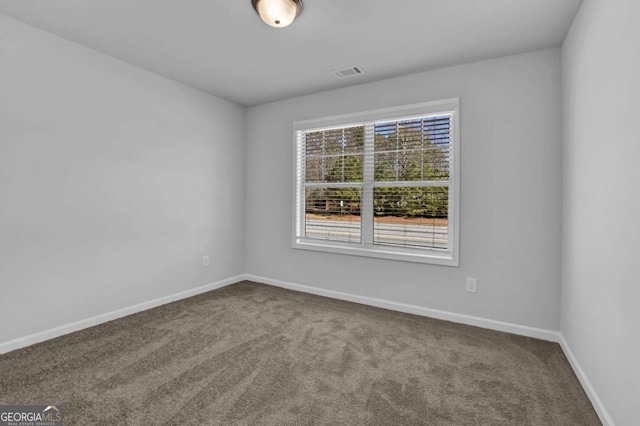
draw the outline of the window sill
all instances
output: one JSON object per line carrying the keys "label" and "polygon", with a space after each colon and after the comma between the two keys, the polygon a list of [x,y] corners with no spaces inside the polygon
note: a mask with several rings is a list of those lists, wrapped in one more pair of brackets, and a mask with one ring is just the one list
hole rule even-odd
{"label": "window sill", "polygon": [[431,251],[403,249],[394,249],[393,247],[381,246],[375,246],[375,248],[357,247],[350,245],[342,245],[338,243],[314,241],[306,239],[294,239],[292,246],[295,249],[317,251],[338,254],[366,257],[408,262],[439,265],[443,266],[458,267],[459,263],[457,256],[453,256],[450,251]]}

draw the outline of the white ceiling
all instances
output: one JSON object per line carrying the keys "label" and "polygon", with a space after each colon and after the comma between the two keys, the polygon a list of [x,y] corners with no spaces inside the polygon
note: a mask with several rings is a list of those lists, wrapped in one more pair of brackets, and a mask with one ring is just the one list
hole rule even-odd
{"label": "white ceiling", "polygon": [[[122,60],[246,106],[457,64],[498,57],[561,45],[582,0],[304,0],[304,12],[289,28],[277,29],[265,25],[253,10],[250,0],[0,0],[0,13],[4,14]],[[330,71],[355,65],[362,67],[365,75],[339,80]]]}

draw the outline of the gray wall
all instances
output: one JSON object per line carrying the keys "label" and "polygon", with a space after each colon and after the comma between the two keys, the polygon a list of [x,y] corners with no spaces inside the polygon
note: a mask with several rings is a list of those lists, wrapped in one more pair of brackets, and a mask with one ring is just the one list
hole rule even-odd
{"label": "gray wall", "polygon": [[[243,251],[244,121],[245,109],[116,60],[0,15],[0,343],[5,341],[220,280],[243,272]],[[212,267],[202,268],[202,255],[212,255]]]}
{"label": "gray wall", "polygon": [[563,173],[562,332],[578,362],[603,402],[617,426],[638,425],[640,420],[640,307],[640,279],[635,268],[640,260],[640,133],[637,128],[640,117],[640,3],[636,0],[586,0],[583,5],[562,48],[563,70],[563,112],[564,128]]}
{"label": "gray wall", "polygon": [[[561,122],[560,49],[549,49],[532,53],[438,70],[252,107],[247,112],[246,267],[249,274],[331,290],[559,331],[561,178]],[[461,267],[457,268],[338,255],[291,249],[292,196],[292,121],[460,96],[461,100]],[[465,292],[465,277],[479,278],[479,292],[474,295]]]}

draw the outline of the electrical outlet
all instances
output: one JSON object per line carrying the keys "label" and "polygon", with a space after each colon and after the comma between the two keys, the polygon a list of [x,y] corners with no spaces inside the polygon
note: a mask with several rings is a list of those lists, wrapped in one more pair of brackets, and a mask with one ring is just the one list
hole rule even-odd
{"label": "electrical outlet", "polygon": [[209,267],[210,265],[210,257],[208,256],[203,256],[203,261],[202,259],[203,267]]}
{"label": "electrical outlet", "polygon": [[466,281],[466,291],[472,293],[476,293],[477,291],[477,279],[473,278],[467,278]]}

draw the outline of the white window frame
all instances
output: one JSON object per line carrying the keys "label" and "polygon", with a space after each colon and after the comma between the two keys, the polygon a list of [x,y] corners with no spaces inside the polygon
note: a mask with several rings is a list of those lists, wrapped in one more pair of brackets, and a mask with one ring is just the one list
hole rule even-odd
{"label": "white window frame", "polygon": [[[300,249],[369,257],[459,267],[460,154],[459,119],[459,97],[442,100],[327,117],[309,120],[297,121],[293,123],[294,160],[293,169],[293,195],[292,248]],[[451,128],[450,149],[451,157],[449,181],[448,242],[448,249],[429,249],[373,245],[373,172],[366,167],[373,167],[373,126],[376,121],[396,120],[424,116],[435,115],[441,113],[451,115]],[[305,222],[304,167],[305,150],[303,133],[315,130],[323,130],[333,127],[346,127],[352,125],[364,125],[365,143],[364,178],[362,184],[361,223],[361,243],[353,243],[305,238],[298,235],[303,235]],[[326,186],[340,186],[340,183],[326,183]],[[403,183],[411,187],[411,181]]]}

